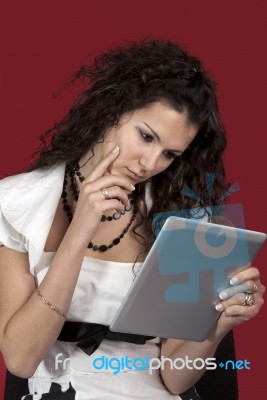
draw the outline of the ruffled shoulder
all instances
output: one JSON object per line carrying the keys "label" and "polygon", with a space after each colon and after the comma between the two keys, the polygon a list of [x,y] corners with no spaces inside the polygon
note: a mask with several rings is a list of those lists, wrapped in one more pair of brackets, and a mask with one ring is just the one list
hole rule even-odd
{"label": "ruffled shoulder", "polygon": [[18,251],[29,253],[29,258],[31,271],[39,261],[42,254],[49,231],[53,221],[62,190],[65,168],[65,164],[61,164],[45,170],[37,170],[8,177],[0,181],[0,244]]}

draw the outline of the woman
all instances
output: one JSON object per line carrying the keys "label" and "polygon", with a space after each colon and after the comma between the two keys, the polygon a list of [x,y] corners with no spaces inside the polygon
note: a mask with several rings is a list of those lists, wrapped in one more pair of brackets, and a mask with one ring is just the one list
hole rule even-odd
{"label": "woman", "polygon": [[[24,390],[15,398],[34,399],[147,399],[187,399],[186,395],[178,396],[189,389],[190,398],[200,398],[190,389],[200,378],[204,370],[172,370],[167,367],[150,375],[147,371],[132,370],[126,366],[120,374],[114,375],[112,369],[98,372],[93,361],[100,357],[160,357],[182,358],[187,355],[190,359],[212,357],[221,340],[233,327],[255,317],[263,303],[264,286],[260,282],[259,271],[252,267],[238,274],[232,282],[234,290],[226,295],[217,307],[222,313],[216,325],[203,343],[128,335],[113,338],[105,327],[109,325],[153,242],[152,217],[155,212],[192,208],[197,206],[196,201],[182,194],[183,186],[188,185],[211,205],[220,204],[219,199],[226,188],[222,155],[226,145],[224,129],[219,116],[214,83],[198,60],[171,41],[149,39],[136,43],[129,43],[98,57],[92,67],[82,67],[74,78],[84,78],[85,88],[65,118],[43,136],[44,147],[27,173],[4,179],[1,183],[0,282],[0,347],[8,370],[17,377],[28,379]],[[214,191],[210,203],[206,192],[203,177],[206,171],[215,173]],[[253,304],[247,308],[248,300]]]}

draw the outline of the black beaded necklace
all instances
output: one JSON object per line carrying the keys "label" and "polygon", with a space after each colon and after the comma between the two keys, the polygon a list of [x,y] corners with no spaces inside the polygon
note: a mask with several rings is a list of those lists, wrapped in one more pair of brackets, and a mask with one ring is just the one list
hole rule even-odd
{"label": "black beaded necklace", "polygon": [[[69,206],[68,199],[67,187],[68,181],[68,175],[69,175],[71,182],[70,186],[74,196],[74,198],[77,202],[79,194],[77,186],[75,182],[74,176],[75,174],[79,177],[80,183],[85,179],[78,170],[79,174],[78,176],[74,170],[71,165],[67,164],[64,177],[63,186],[61,197],[63,204],[63,208],[67,215],[70,223],[72,220],[73,216],[70,205]],[[104,252],[110,249],[114,246],[119,244],[121,240],[128,231],[136,216],[136,210],[133,210],[133,214],[130,221],[119,236],[113,239],[111,243],[107,245],[95,245],[91,240],[88,245],[87,248],[97,251]],[[109,218],[102,214],[101,220],[102,222],[103,217]],[[131,203],[131,208],[124,211],[129,211],[133,207]],[[117,219],[119,218],[114,218],[115,213],[111,219]]]}

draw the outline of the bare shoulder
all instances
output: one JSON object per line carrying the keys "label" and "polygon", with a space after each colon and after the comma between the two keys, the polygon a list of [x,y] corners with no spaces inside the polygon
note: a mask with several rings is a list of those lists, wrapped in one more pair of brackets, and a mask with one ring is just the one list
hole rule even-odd
{"label": "bare shoulder", "polygon": [[12,317],[26,302],[35,290],[35,280],[30,271],[28,256],[28,253],[17,252],[17,251],[1,246],[0,249],[0,346],[1,344],[1,339],[4,332],[9,321]]}

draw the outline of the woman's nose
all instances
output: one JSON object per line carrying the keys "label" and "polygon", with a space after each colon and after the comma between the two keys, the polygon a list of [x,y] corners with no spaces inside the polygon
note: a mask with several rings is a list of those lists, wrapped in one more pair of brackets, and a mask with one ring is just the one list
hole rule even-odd
{"label": "woman's nose", "polygon": [[140,164],[143,169],[148,172],[150,172],[154,170],[157,164],[159,156],[156,152],[148,152],[147,154],[143,154],[141,158],[140,159]]}

